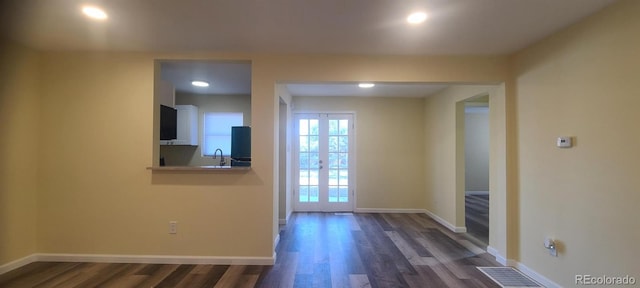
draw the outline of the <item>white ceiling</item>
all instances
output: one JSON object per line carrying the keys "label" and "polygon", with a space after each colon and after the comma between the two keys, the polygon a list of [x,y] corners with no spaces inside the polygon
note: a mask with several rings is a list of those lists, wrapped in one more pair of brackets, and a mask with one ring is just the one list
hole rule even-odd
{"label": "white ceiling", "polygon": [[358,87],[358,83],[300,83],[296,84],[287,84],[286,86],[292,96],[345,96],[368,97],[409,97],[416,98],[425,97],[440,91],[449,86],[446,84],[420,83],[377,83],[373,88],[362,88]]}
{"label": "white ceiling", "polygon": [[[295,53],[383,54],[405,55],[412,54],[502,54],[514,52],[614,2],[613,0],[201,0],[10,0],[0,2],[0,18],[2,29],[9,30],[14,38],[31,46],[44,49],[162,51],[232,51]],[[80,5],[89,3],[104,7],[110,18],[102,23],[89,20],[80,13]],[[415,26],[408,25],[405,20],[409,12],[422,9],[430,15],[425,23]]]}
{"label": "white ceiling", "polygon": [[[10,0],[0,2],[0,36],[7,36],[37,49],[58,50],[169,51],[173,52],[208,51],[224,51],[278,53],[314,53],[382,55],[438,55],[469,54],[480,55],[513,53],[611,4],[614,0],[179,0]],[[170,64],[162,74],[176,84],[178,90],[214,94],[243,94],[250,89],[250,69],[235,67],[227,71],[227,75],[215,74],[219,67],[192,63]],[[293,95],[344,95],[375,96],[392,95],[406,97],[415,97],[443,87],[424,84],[401,85],[382,82],[370,90],[354,89],[355,85],[335,83],[313,84],[288,84]],[[98,22],[87,19],[79,10],[82,4],[92,4],[103,7],[109,15],[108,21]],[[424,10],[430,16],[425,23],[413,26],[406,23],[405,19],[409,12]],[[196,77],[207,77],[213,79],[211,88],[195,90],[188,83]],[[215,80],[224,76],[226,80]]]}
{"label": "white ceiling", "polygon": [[[228,95],[241,94],[246,95],[251,94],[251,66],[250,62],[213,61],[160,61],[161,69],[161,78],[173,84],[176,91],[200,94],[221,94]],[[195,87],[190,83],[195,80],[206,81],[211,85],[208,87]]]}

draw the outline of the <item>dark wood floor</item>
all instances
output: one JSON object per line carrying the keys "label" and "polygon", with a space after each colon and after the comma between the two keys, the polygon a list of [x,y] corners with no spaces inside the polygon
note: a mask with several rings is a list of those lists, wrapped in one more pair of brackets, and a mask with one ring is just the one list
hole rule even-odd
{"label": "dark wood floor", "polygon": [[480,241],[484,246],[488,245],[489,239],[489,195],[467,195],[465,198],[465,216],[467,231],[473,237]]}
{"label": "dark wood floor", "polygon": [[0,276],[0,287],[499,287],[474,267],[479,266],[501,266],[493,258],[468,240],[464,234],[453,234],[423,214],[356,214],[338,215],[331,213],[299,213],[293,215],[290,223],[281,232],[281,241],[277,249],[278,258],[274,266],[183,265],[91,263],[66,263],[36,262]]}

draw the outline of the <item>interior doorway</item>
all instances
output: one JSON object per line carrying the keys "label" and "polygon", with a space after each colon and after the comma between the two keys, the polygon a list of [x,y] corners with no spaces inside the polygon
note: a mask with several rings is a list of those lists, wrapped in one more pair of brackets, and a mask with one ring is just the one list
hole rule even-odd
{"label": "interior doorway", "polygon": [[279,148],[278,146],[279,152],[279,188],[279,195],[278,216],[280,225],[286,225],[291,213],[290,194],[291,189],[290,178],[290,163],[289,126],[290,119],[289,118],[289,104],[281,98],[279,98]]}
{"label": "interior doorway", "polygon": [[464,125],[465,185],[465,224],[468,234],[482,243],[487,246],[489,242],[489,201],[490,203],[489,182],[490,169],[489,164],[490,148],[489,95],[469,99],[464,102],[464,117],[465,121]]}

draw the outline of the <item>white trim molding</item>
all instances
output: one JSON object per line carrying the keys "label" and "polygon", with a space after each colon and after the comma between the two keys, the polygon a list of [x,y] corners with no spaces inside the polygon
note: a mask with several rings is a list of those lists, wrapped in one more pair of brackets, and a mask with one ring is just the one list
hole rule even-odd
{"label": "white trim molding", "polygon": [[275,251],[271,257],[234,257],[230,256],[226,257],[218,256],[184,256],[162,255],[126,255],[104,254],[69,254],[47,253],[36,253],[0,266],[0,275],[29,264],[35,262],[41,261],[52,262],[88,262],[111,263],[133,263],[156,264],[200,264],[223,265],[275,265],[276,254]]}
{"label": "white trim molding", "polygon": [[13,270],[29,264],[38,261],[37,256],[37,254],[32,254],[27,256],[13,261],[0,266],[0,275]]}
{"label": "white trim molding", "polygon": [[499,251],[493,247],[489,246],[487,248],[487,253],[495,257],[497,262],[505,266],[512,266],[507,264],[509,264],[506,258],[499,254]]}
{"label": "white trim molding", "polygon": [[424,209],[404,209],[382,208],[356,208],[354,212],[357,213],[425,213],[428,212]]}
{"label": "white trim molding", "polygon": [[519,270],[539,283],[548,288],[561,288],[562,286],[556,283],[535,271],[531,269],[525,265],[519,262],[514,261],[516,265],[509,265]]}
{"label": "white trim molding", "polygon": [[472,195],[489,195],[489,191],[465,191],[465,195],[467,196]]}
{"label": "white trim molding", "polygon": [[288,222],[293,212],[294,211],[289,211],[289,212],[286,216],[286,218],[282,219],[281,217],[279,220],[279,225],[286,225]]}
{"label": "white trim molding", "polygon": [[275,238],[274,241],[274,252],[276,248],[280,241],[280,234],[278,233]]}
{"label": "white trim molding", "polygon": [[448,229],[456,233],[466,233],[468,228],[464,227],[457,227],[449,222],[430,211],[426,210],[424,210],[425,211],[424,213],[426,214],[434,220],[444,226]]}
{"label": "white trim molding", "polygon": [[268,257],[234,257],[230,256],[226,257],[216,256],[184,256],[162,255],[125,255],[103,254],[63,254],[45,253],[43,254],[37,254],[37,261],[72,262],[90,262],[113,263],[134,263],[157,264],[202,264],[225,265],[272,265],[276,262],[274,256]]}
{"label": "white trim molding", "polygon": [[492,255],[496,257],[496,261],[505,266],[513,267],[517,269],[533,279],[544,286],[548,288],[561,288],[562,286],[547,278],[541,274],[521,263],[512,259],[508,259],[500,254],[498,250],[490,246],[487,248],[487,252]]}

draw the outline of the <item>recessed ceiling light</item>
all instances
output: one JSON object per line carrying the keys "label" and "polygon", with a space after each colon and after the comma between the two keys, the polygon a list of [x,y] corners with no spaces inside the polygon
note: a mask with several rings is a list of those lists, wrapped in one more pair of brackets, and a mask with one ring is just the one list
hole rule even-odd
{"label": "recessed ceiling light", "polygon": [[410,14],[407,18],[407,22],[411,24],[418,24],[424,22],[427,18],[428,17],[426,13],[422,12],[417,12]]}
{"label": "recessed ceiling light", "polygon": [[199,81],[195,80],[197,81],[193,81],[190,83],[194,86],[199,87],[208,87],[209,85],[209,83],[205,81]]}
{"label": "recessed ceiling light", "polygon": [[100,20],[104,20],[108,18],[108,16],[105,11],[97,7],[93,6],[85,6],[82,8],[82,12],[87,16],[93,19]]}
{"label": "recessed ceiling light", "polygon": [[375,86],[375,84],[373,83],[360,83],[358,86],[361,88],[371,88]]}

